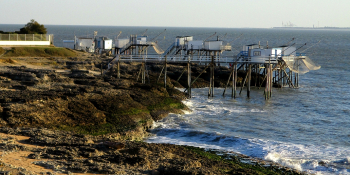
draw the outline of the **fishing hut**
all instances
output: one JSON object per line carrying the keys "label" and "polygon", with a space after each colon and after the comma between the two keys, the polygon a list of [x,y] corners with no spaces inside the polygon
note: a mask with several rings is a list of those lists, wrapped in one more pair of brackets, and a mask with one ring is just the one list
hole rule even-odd
{"label": "fishing hut", "polygon": [[113,40],[107,37],[96,37],[95,40],[96,45],[95,49],[97,53],[101,54],[106,53],[106,55],[110,55],[112,54],[113,44]]}
{"label": "fishing hut", "polygon": [[[185,91],[191,98],[191,87],[206,69],[210,67],[210,79],[208,96],[213,98],[214,92],[214,71],[215,67],[221,64],[230,65],[230,74],[223,93],[224,96],[229,83],[231,82],[232,92],[232,97],[235,98],[237,94],[237,75],[238,71],[242,71],[246,74],[241,84],[240,95],[245,85],[247,90],[247,96],[250,97],[251,86],[261,87],[265,86],[264,94],[266,99],[270,98],[272,93],[272,87],[283,87],[288,86],[294,88],[299,87],[299,73],[305,73],[310,70],[316,70],[321,67],[310,60],[304,53],[298,52],[303,46],[297,48],[293,44],[274,47],[264,47],[259,44],[252,44],[243,46],[242,50],[237,55],[229,56],[222,56],[221,53],[232,50],[229,44],[224,45],[223,41],[218,39],[209,41],[207,40],[193,40],[193,36],[179,36],[175,38],[175,42],[170,45],[165,51],[161,52],[157,55],[148,55],[146,47],[155,45],[147,41],[147,37],[131,35],[128,43],[125,42],[119,46],[123,46],[115,57],[109,64],[106,72],[115,64],[117,64],[118,78],[120,78],[120,62],[142,62],[141,67],[137,77],[138,81],[140,74],[142,83],[146,83],[147,69],[146,63],[162,63],[163,67],[159,75],[158,80],[159,81],[163,73],[164,77],[164,86],[166,89],[167,63],[186,65],[179,77],[177,82],[186,71],[187,73],[187,82],[188,86]],[[191,66],[199,65],[204,63],[206,65],[200,74],[193,81],[191,78]],[[250,83],[255,78],[255,84]],[[261,81],[259,77],[264,77]],[[251,76],[253,72],[255,76]]]}
{"label": "fishing hut", "polygon": [[164,31],[160,33],[155,37],[149,40],[148,41],[148,36],[144,35],[145,33],[144,31],[143,35],[139,36],[135,34],[130,36],[129,38],[117,39],[115,41],[115,46],[116,54],[131,55],[147,55],[149,47],[153,47],[153,48],[157,54],[163,54],[164,52],[158,45],[154,40],[166,31],[165,29]]}
{"label": "fishing hut", "polygon": [[95,43],[94,38],[82,37],[75,37],[74,41],[75,45],[74,43],[74,49],[77,50],[83,50],[89,52],[94,52],[95,50]]}

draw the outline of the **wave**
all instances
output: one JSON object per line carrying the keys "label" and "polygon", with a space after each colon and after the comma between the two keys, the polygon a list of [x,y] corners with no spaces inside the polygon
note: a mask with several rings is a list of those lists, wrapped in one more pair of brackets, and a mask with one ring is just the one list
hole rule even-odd
{"label": "wave", "polygon": [[[252,138],[246,138],[229,135],[218,132],[209,132],[204,129],[200,130],[192,125],[197,123],[193,118],[192,114],[190,118],[185,115],[171,114],[170,116],[158,122],[155,122],[152,131],[155,135],[147,139],[147,142],[154,143],[167,143],[179,145],[185,145],[194,146],[207,149],[211,149],[230,152],[234,152],[252,157],[261,158],[261,159],[275,162],[285,166],[310,173],[325,174],[350,174],[350,158],[345,157],[350,155],[350,151],[345,148],[340,148],[324,145],[311,145],[299,144],[262,139]],[[197,120],[205,120],[201,115],[195,115]]]}

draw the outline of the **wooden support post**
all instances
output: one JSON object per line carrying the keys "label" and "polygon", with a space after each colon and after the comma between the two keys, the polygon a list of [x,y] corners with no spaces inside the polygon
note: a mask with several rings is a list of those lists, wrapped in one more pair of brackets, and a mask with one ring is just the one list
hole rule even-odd
{"label": "wooden support post", "polygon": [[215,69],[214,56],[212,56],[212,68],[213,66],[212,73],[212,93],[211,94],[213,98],[214,96],[214,86],[215,88],[214,84],[215,86],[214,75]]}
{"label": "wooden support post", "polygon": [[296,83],[296,87],[299,87],[299,73],[297,73],[296,79],[297,79]]}
{"label": "wooden support post", "polygon": [[157,84],[158,83],[164,69],[164,66],[163,66],[161,71],[157,80]]}
{"label": "wooden support post", "polygon": [[265,67],[266,71],[266,84],[264,93],[265,99],[266,101],[269,97],[269,83],[270,79],[269,74],[269,67]]}
{"label": "wooden support post", "polygon": [[253,65],[249,64],[248,71],[248,76],[247,91],[247,97],[250,98],[251,83],[251,76],[252,66]]}
{"label": "wooden support post", "polygon": [[[192,88],[192,86],[196,81],[205,71],[210,65],[211,64],[207,65],[204,69],[194,80],[193,82],[192,80],[191,86]],[[186,92],[188,89],[187,88],[183,91]],[[184,70],[185,70],[185,69],[184,68]]]}
{"label": "wooden support post", "polygon": [[188,69],[187,73],[188,77],[187,76],[188,82],[188,98],[191,98],[191,64],[189,61],[187,64],[187,69]]}
{"label": "wooden support post", "polygon": [[165,56],[164,69],[165,69],[164,74],[164,88],[166,88],[166,84],[167,74],[167,56]]}
{"label": "wooden support post", "polygon": [[141,67],[142,71],[142,77],[141,75],[142,79],[142,84],[145,84],[145,64],[146,63],[142,62],[142,69]]}
{"label": "wooden support post", "polygon": [[241,86],[241,89],[239,94],[241,94],[241,93],[243,89],[245,84],[248,77],[248,73],[247,73],[243,82]]}
{"label": "wooden support post", "polygon": [[270,79],[269,83],[270,81],[269,92],[269,99],[272,95],[272,87],[273,81],[272,83],[273,73],[272,66],[273,65],[269,64],[270,74]]}
{"label": "wooden support post", "polygon": [[146,67],[146,72],[148,80],[148,84],[150,84],[150,78],[147,66],[146,64],[145,69]]}
{"label": "wooden support post", "polygon": [[120,61],[118,59],[117,66],[117,78],[120,79]]}
{"label": "wooden support post", "polygon": [[138,75],[136,81],[137,82],[142,71],[142,64],[138,73]]}
{"label": "wooden support post", "polygon": [[236,94],[237,80],[237,63],[235,63],[234,66],[234,72],[233,87],[233,92],[232,93],[234,98],[236,98]]}
{"label": "wooden support post", "polygon": [[255,86],[256,88],[257,86],[258,77],[259,65],[258,64],[255,64],[255,84],[254,82]]}
{"label": "wooden support post", "polygon": [[209,79],[210,77],[209,85],[208,98],[211,96],[212,80],[213,82],[212,77],[212,68],[213,68],[210,62],[209,64],[210,68],[210,72]]}
{"label": "wooden support post", "polygon": [[231,71],[229,77],[225,86],[225,88],[223,92],[223,96],[225,96],[225,93],[228,85],[230,81],[231,77],[233,73],[233,67],[232,65]]}
{"label": "wooden support post", "polygon": [[289,78],[288,74],[287,73],[285,69],[284,72],[286,76],[288,79],[289,85],[293,87],[294,89],[294,86],[292,82]]}
{"label": "wooden support post", "polygon": [[176,81],[178,82],[181,78],[183,74],[186,70],[185,67],[182,72]]}

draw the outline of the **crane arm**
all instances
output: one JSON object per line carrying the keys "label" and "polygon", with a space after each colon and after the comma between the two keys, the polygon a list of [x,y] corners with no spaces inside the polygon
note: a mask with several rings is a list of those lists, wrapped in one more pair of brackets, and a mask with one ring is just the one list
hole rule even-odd
{"label": "crane arm", "polygon": [[152,42],[153,41],[166,31],[166,29],[160,33],[155,37],[150,40]]}
{"label": "crane arm", "polygon": [[215,33],[204,40],[205,41],[212,37],[216,35],[216,31]]}

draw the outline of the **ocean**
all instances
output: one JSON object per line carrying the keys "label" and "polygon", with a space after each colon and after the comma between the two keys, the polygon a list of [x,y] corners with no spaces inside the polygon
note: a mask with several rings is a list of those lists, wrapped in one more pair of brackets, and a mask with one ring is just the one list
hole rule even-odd
{"label": "ocean", "polygon": [[[263,89],[252,88],[251,97],[247,99],[245,91],[234,100],[228,92],[224,98],[222,94],[223,88],[216,88],[214,98],[207,98],[208,88],[192,89],[193,98],[183,101],[192,111],[182,115],[172,114],[160,121],[154,123],[153,135],[145,142],[160,143],[169,143],[183,145],[188,145],[223,151],[232,151],[267,160],[271,160],[286,166],[311,173],[320,174],[350,174],[350,77],[350,30],[342,29],[327,30],[315,29],[284,29],[216,28],[191,28],[167,27],[165,32],[157,37],[166,27],[129,27],[107,26],[70,26],[46,25],[49,34],[54,34],[54,44],[59,47],[63,46],[63,40],[74,40],[74,35],[92,37],[94,31],[98,31],[98,36],[107,36],[113,39],[122,31],[119,38],[126,38],[132,34],[142,35],[148,28],[146,34],[150,40],[154,39],[164,51],[174,42],[176,36],[193,36],[195,40],[203,40],[216,33],[220,39],[230,43],[233,47],[232,51],[223,54],[230,56],[237,55],[243,45],[260,43],[264,46],[274,47],[286,44],[293,38],[297,48],[307,43],[301,50],[307,49],[306,54],[315,62],[321,65],[321,69],[300,75],[299,88],[272,88],[272,99],[264,100]],[[0,25],[0,30],[11,31],[19,30],[24,25]],[[217,39],[215,36],[208,39]]]}

